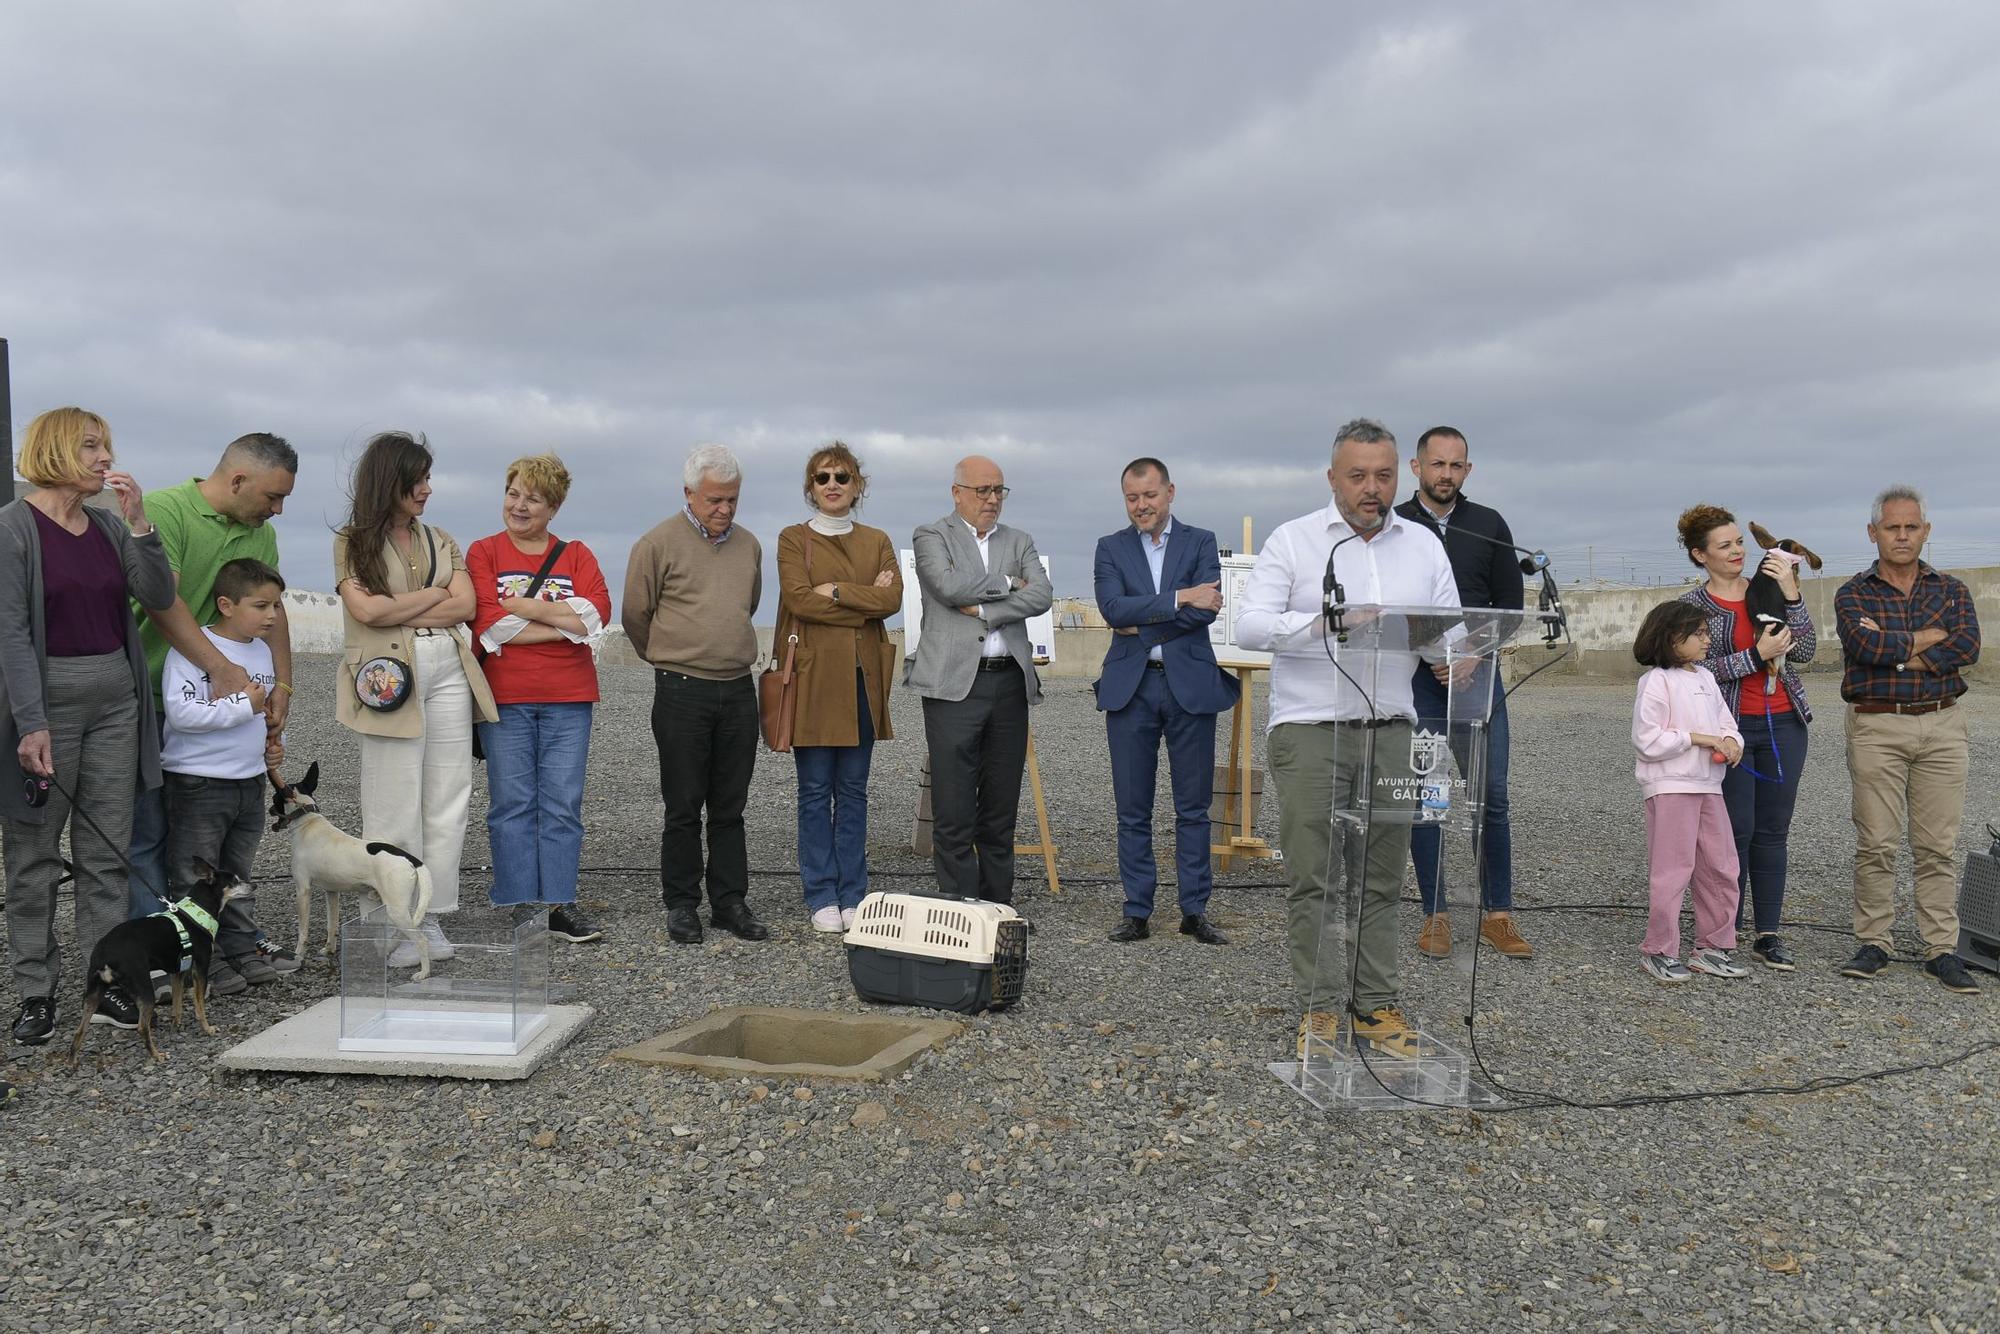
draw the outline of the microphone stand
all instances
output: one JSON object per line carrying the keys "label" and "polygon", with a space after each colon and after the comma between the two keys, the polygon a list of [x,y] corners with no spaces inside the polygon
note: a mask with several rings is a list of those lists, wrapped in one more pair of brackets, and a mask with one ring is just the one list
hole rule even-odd
{"label": "microphone stand", "polygon": [[1517,554],[1519,568],[1524,575],[1541,574],[1541,586],[1538,597],[1538,611],[1543,624],[1542,639],[1545,645],[1552,646],[1561,641],[1566,633],[1566,618],[1548,557],[1544,551],[1527,549],[1463,528],[1447,528],[1447,534],[1452,532]]}
{"label": "microphone stand", "polygon": [[1345,594],[1335,572],[1335,555],[1341,546],[1363,535],[1359,532],[1353,532],[1334,543],[1329,552],[1323,577],[1323,600],[1322,609],[1327,628],[1333,632],[1337,643],[1348,643],[1348,633],[1343,623]]}

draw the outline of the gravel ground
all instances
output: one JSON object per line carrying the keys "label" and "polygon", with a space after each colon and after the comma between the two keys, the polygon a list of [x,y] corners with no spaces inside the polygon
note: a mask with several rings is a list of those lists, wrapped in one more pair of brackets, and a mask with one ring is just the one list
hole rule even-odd
{"label": "gravel ground", "polygon": [[[323,968],[214,1006],[223,1037],[169,1031],[167,1066],[144,1063],[135,1036],[96,1029],[75,1073],[47,1050],[10,1052],[23,1099],[0,1119],[0,1328],[41,1330],[768,1329],[1332,1329],[1457,1324],[1622,1330],[1633,1325],[1973,1329],[2000,1323],[2000,1054],[1821,1092],[1591,1110],[1322,1116],[1270,1078],[1297,1022],[1282,954],[1282,898],[1256,863],[1223,880],[1214,913],[1234,943],[1216,951],[1170,933],[1128,948],[1102,940],[1117,915],[1112,836],[1107,758],[1084,682],[1058,681],[1037,717],[1066,891],[1052,898],[1029,867],[1025,909],[1037,925],[1027,1003],[970,1031],[887,1088],[719,1083],[612,1063],[606,1053],[728,1003],[778,1003],[856,1011],[838,945],[808,931],[792,872],[790,761],[762,755],[751,808],[753,900],[775,927],[770,943],[669,944],[656,894],[657,803],[646,672],[608,668],[592,761],[586,865],[584,900],[611,934],[601,946],[559,947],[558,970],[599,1017],[531,1082],[499,1084],[223,1074],[209,1057],[337,989]],[[1950,996],[1905,965],[1873,984],[1833,976],[1852,943],[1839,931],[1794,930],[1801,971],[1664,991],[1636,969],[1644,846],[1626,735],[1629,686],[1540,679],[1513,700],[1519,896],[1537,959],[1482,963],[1477,1028],[1485,1061],[1507,1085],[1583,1100],[1766,1084],[1940,1060],[1996,1037],[2000,983],[1974,999]],[[1791,917],[1836,926],[1845,921],[1850,830],[1833,678],[1813,677],[1822,710],[1793,845]],[[883,873],[922,874],[906,846],[922,726],[913,698],[896,699],[903,740],[877,749],[875,865]],[[329,718],[331,667],[304,670],[292,755],[323,761],[322,797],[335,821],[355,827],[355,745]],[[1974,813],[1988,814],[1997,782],[1991,696],[1974,697]],[[293,930],[288,884],[273,883],[260,911],[281,939]],[[468,865],[486,861],[479,793]],[[284,846],[270,844],[259,874],[284,875]]]}

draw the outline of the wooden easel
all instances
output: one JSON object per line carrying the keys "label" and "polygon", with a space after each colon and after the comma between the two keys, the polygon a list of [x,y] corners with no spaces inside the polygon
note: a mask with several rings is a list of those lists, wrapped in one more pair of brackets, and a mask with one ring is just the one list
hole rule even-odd
{"label": "wooden easel", "polygon": [[[1236,769],[1235,792],[1225,796],[1222,826],[1226,833],[1222,841],[1211,844],[1211,856],[1216,859],[1218,871],[1229,872],[1234,858],[1280,860],[1283,854],[1253,832],[1253,733],[1252,712],[1256,672],[1268,670],[1270,664],[1218,658],[1218,665],[1235,673],[1241,690],[1232,714],[1229,764]],[[1253,553],[1251,518],[1243,518],[1242,553]]]}
{"label": "wooden easel", "polygon": [[1015,844],[1015,854],[1039,855],[1043,860],[1051,894],[1060,894],[1061,888],[1056,865],[1056,847],[1053,843],[1031,725],[1029,730],[1026,755],[1026,770],[1037,821],[1039,842],[1032,844]]}

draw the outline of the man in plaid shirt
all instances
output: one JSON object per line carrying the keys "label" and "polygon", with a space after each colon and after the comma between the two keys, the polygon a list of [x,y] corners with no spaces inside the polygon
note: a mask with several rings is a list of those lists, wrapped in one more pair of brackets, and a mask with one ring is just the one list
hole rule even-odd
{"label": "man in plaid shirt", "polygon": [[1920,492],[1897,485],[1875,499],[1868,533],[1878,550],[1878,561],[1840,587],[1833,606],[1843,655],[1842,698],[1848,702],[1847,751],[1857,843],[1854,876],[1854,929],[1861,949],[1840,971],[1847,977],[1874,978],[1888,965],[1894,910],[1894,853],[1907,832],[1914,859],[1918,928],[1928,957],[1923,969],[1950,991],[1975,994],[1979,989],[1955,951],[1958,937],[1954,867],[1969,765],[1967,716],[1954,706],[1966,687],[1960,671],[1978,660],[1981,639],[1974,604],[1966,584],[1923,563],[1919,556],[1930,532]]}

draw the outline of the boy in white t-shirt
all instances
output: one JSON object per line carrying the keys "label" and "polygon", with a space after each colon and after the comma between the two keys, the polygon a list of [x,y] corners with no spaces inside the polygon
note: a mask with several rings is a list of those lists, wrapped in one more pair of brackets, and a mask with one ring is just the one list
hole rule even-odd
{"label": "boy in white t-shirt", "polygon": [[[266,774],[283,759],[282,739],[268,730],[265,710],[270,691],[276,687],[275,667],[266,639],[277,624],[284,583],[277,570],[261,561],[243,558],[224,563],[212,584],[219,619],[203,631],[218,650],[245,670],[252,683],[248,691],[211,700],[209,678],[176,650],[169,650],[163,668],[164,733],[161,756],[168,820],[168,871],[171,886],[186,885],[195,879],[192,862],[197,857],[248,882],[266,818]],[[228,995],[277,979],[279,971],[260,950],[253,895],[226,904],[211,958],[207,984],[210,993]]]}

